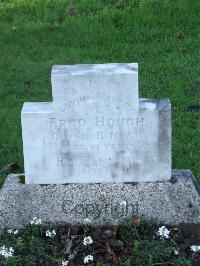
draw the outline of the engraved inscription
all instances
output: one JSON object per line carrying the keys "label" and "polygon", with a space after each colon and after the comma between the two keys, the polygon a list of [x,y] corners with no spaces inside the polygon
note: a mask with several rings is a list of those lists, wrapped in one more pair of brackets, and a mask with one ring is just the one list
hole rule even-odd
{"label": "engraved inscription", "polygon": [[[64,169],[69,169],[71,166],[76,176],[105,176],[109,173],[113,179],[120,175],[130,175],[134,172],[137,176],[141,175],[140,169],[145,155],[149,149],[151,142],[149,138],[148,130],[151,126],[149,120],[142,115],[138,115],[134,113],[127,112],[128,104],[113,97],[98,94],[96,97],[88,96],[82,96],[69,101],[67,104],[73,106],[77,104],[84,105],[84,109],[90,111],[88,117],[81,113],[69,116],[66,111],[66,116],[58,117],[51,117],[49,120],[49,136],[53,145],[60,145],[60,151],[55,154],[55,158],[57,166],[63,169],[62,175],[65,179],[68,178],[67,173]],[[101,113],[101,107],[107,104],[108,109],[110,103],[116,106],[116,101],[122,112],[111,113],[106,110]],[[65,155],[70,151],[71,160]],[[125,107],[125,113],[123,111]]]}
{"label": "engraved inscription", "polygon": [[[90,104],[90,111],[93,112],[98,112],[102,107],[107,108],[111,105],[113,105],[113,109],[114,107],[118,110],[123,109],[127,111],[128,112],[132,110],[134,110],[134,106],[128,101],[129,100],[125,101],[116,97],[107,95],[104,93],[97,93],[97,95],[96,96],[92,96],[88,95],[82,96],[76,97],[78,98],[71,99],[66,103],[65,104],[63,108],[60,108],[61,111],[71,110],[73,106],[77,105],[78,104]],[[97,104],[100,102],[101,102],[101,104]]]}

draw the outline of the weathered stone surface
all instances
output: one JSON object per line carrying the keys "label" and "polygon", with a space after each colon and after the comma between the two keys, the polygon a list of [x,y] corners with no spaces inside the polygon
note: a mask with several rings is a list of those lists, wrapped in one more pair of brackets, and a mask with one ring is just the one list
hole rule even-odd
{"label": "weathered stone surface", "polygon": [[169,100],[138,99],[138,77],[137,64],[114,64],[59,66],[53,67],[52,74],[53,103],[25,103],[22,112],[22,124],[24,159],[26,178],[26,183],[33,184],[95,183],[112,182],[137,182],[170,180],[171,174],[171,108]]}
{"label": "weathered stone surface", "polygon": [[9,227],[17,228],[29,222],[35,215],[42,219],[44,224],[54,224],[77,223],[81,222],[86,217],[91,218],[93,225],[112,225],[119,224],[125,217],[130,217],[134,214],[140,214],[145,219],[152,219],[158,222],[162,222],[174,225],[180,223],[200,223],[200,200],[198,186],[194,178],[189,170],[174,170],[171,181],[163,182],[139,183],[118,184],[114,183],[94,184],[77,184],[37,185],[23,184],[19,183],[19,176],[14,174],[9,175],[3,187],[0,192],[0,228]]}
{"label": "weathered stone surface", "polygon": [[[81,115],[83,110],[84,114],[89,111],[89,117],[93,111],[104,111],[104,109],[108,103],[109,100],[112,105],[111,109],[114,114],[118,110],[126,108],[126,110],[137,110],[139,107],[138,84],[138,63],[111,63],[109,64],[92,64],[70,65],[57,65],[53,66],[51,76],[54,109],[63,112],[70,112],[70,116],[77,118],[77,114]],[[84,104],[84,110],[80,109],[80,103],[83,102],[91,106],[87,111]],[[102,107],[97,105],[102,96],[104,101]]]}

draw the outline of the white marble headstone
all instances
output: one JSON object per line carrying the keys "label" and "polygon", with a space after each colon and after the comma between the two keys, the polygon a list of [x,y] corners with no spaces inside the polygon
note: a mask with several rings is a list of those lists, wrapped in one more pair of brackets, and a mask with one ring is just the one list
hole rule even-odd
{"label": "white marble headstone", "polygon": [[138,66],[135,62],[131,64],[110,64],[54,66],[51,73],[53,103],[25,103],[22,110],[22,124],[25,176],[26,183],[39,184],[82,183],[127,182],[162,181],[171,179],[171,109],[169,100],[159,100],[139,99],[138,92]]}

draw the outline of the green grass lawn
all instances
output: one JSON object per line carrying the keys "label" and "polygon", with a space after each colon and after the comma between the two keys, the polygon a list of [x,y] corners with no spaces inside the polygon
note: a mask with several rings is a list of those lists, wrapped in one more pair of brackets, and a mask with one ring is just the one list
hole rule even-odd
{"label": "green grass lawn", "polygon": [[[59,0],[0,0],[0,165],[12,162],[16,162],[23,167],[22,139],[21,135],[20,112],[24,101],[51,101],[51,92],[50,73],[52,65],[57,64],[122,62],[139,62],[139,81],[140,97],[151,98],[171,98],[173,110],[173,168],[190,168],[195,176],[200,180],[200,118],[199,111],[187,112],[188,106],[199,105],[200,91],[200,0],[194,0],[79,0],[75,1]],[[68,7],[74,6],[76,12]],[[5,178],[1,177],[1,184]]]}

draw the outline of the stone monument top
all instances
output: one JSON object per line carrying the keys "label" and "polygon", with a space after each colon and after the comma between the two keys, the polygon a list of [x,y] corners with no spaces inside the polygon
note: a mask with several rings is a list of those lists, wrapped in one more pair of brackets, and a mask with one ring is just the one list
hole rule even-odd
{"label": "stone monument top", "polygon": [[26,183],[34,184],[94,183],[100,183],[146,182],[163,181],[171,179],[171,108],[169,100],[161,100],[139,99],[138,92],[138,66],[136,62],[126,64],[110,64],[80,65],[53,66],[51,75],[53,103],[25,103],[21,114],[25,173]]}
{"label": "stone monument top", "polygon": [[86,101],[90,105],[98,104],[99,98],[103,98],[107,103],[112,101],[112,109],[117,108],[124,104],[128,105],[132,109],[139,109],[138,82],[138,63],[120,64],[111,63],[109,64],[93,64],[53,66],[51,75],[53,102],[55,109],[59,110],[63,112],[72,108],[73,103],[82,101]]}

